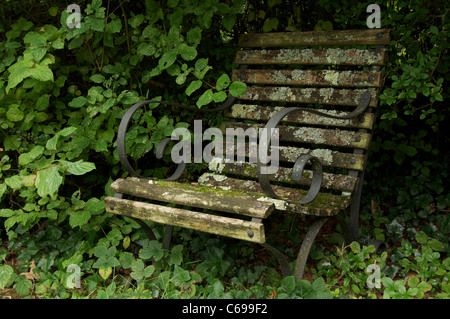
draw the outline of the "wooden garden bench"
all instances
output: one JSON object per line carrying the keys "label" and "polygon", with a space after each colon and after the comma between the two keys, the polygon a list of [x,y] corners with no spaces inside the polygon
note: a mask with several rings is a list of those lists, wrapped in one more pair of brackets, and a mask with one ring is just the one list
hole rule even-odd
{"label": "wooden garden bench", "polygon": [[[234,71],[233,79],[247,83],[247,92],[237,99],[229,97],[224,106],[213,111],[224,110],[225,120],[220,129],[225,133],[227,128],[278,128],[280,145],[270,148],[279,152],[279,170],[273,174],[260,174],[265,163],[250,163],[248,156],[245,163],[220,161],[214,158],[209,164],[209,170],[193,183],[181,183],[174,180],[182,174],[185,163],[181,163],[172,177],[166,180],[141,177],[132,167],[125,154],[125,136],[131,117],[138,108],[155,101],[143,101],[132,106],[122,119],[118,134],[118,149],[121,162],[132,177],[115,180],[110,187],[117,195],[105,199],[107,212],[137,219],[151,238],[155,238],[150,227],[142,220],[166,224],[163,247],[168,248],[173,225],[261,244],[273,253],[280,263],[284,276],[291,275],[292,271],[285,256],[266,241],[264,221],[277,214],[303,214],[315,216],[300,249],[293,274],[297,280],[302,278],[310,248],[321,227],[331,217],[341,217],[340,212],[349,210],[349,240],[356,240],[358,235],[359,206],[364,173],[378,102],[378,92],[383,80],[381,70],[386,61],[385,45],[390,43],[389,29],[372,29],[357,31],[321,31],[282,33],[248,34],[240,36],[239,43],[243,49],[237,52],[235,61],[240,67]],[[164,139],[157,151],[157,157],[161,157],[169,139]],[[269,139],[259,139],[268,148]],[[312,164],[310,169],[303,169],[307,163]],[[230,147],[228,142],[223,149]],[[246,156],[250,155],[247,147]]]}

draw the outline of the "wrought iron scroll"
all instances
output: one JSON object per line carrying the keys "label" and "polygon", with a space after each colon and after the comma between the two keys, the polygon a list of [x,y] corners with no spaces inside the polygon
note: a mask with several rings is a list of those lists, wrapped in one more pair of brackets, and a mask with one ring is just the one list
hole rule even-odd
{"label": "wrought iron scroll", "polygon": [[[265,154],[268,154],[273,134],[276,127],[288,114],[299,111],[304,111],[330,118],[339,119],[352,119],[362,114],[367,108],[370,102],[372,95],[368,92],[364,92],[357,107],[351,112],[342,116],[333,115],[315,110],[306,108],[294,107],[286,108],[278,112],[271,118],[270,118],[265,127],[266,131],[271,133],[263,135],[263,140],[260,141],[260,146],[259,150]],[[285,200],[290,203],[306,204],[311,202],[315,199],[319,192],[321,187],[323,175],[322,164],[320,160],[314,156],[303,154],[295,161],[293,168],[292,179],[295,181],[300,181],[304,168],[307,162],[311,162],[313,175],[310,187],[305,197],[297,201]],[[277,199],[281,199],[274,191],[269,180],[269,174],[263,172],[263,168],[267,167],[267,163],[263,164],[260,160],[260,155],[257,158],[257,167],[258,179],[262,189],[267,196]]]}
{"label": "wrought iron scroll", "polygon": [[[235,97],[229,95],[226,101],[219,107],[208,109],[199,109],[181,104],[163,101],[147,100],[139,102],[131,106],[124,115],[119,126],[117,138],[117,149],[120,162],[127,172],[132,176],[141,178],[145,178],[137,173],[128,160],[126,153],[126,134],[132,117],[139,108],[152,103],[164,104],[202,113],[223,111],[228,108],[233,104]],[[177,167],[174,173],[169,177],[164,180],[172,181],[177,180],[182,174],[187,164],[183,161],[177,165]],[[156,157],[158,160],[162,158],[166,147],[171,139],[169,138],[164,138],[158,145],[156,152]]]}

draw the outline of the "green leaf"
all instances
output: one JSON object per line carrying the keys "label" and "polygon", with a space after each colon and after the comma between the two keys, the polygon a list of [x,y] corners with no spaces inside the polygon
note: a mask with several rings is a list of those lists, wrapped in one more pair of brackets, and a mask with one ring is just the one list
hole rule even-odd
{"label": "green leaf", "polygon": [[96,168],[94,163],[89,162],[85,162],[82,160],[80,160],[76,162],[63,162],[64,167],[72,174],[75,175],[83,175],[95,169]]}
{"label": "green leaf", "polygon": [[419,244],[425,244],[428,240],[428,235],[423,232],[419,231],[420,232],[417,232],[415,236],[416,240]]}
{"label": "green leaf", "polygon": [[81,226],[88,222],[91,217],[91,213],[89,211],[85,210],[86,211],[75,211],[71,212],[69,220],[69,224],[70,224],[72,228],[75,228],[77,226]]}
{"label": "green leaf", "polygon": [[33,60],[38,63],[39,63],[44,56],[47,53],[47,49],[42,47],[37,47],[39,48],[34,48],[32,51]]}
{"label": "green leaf", "polygon": [[22,120],[24,117],[24,113],[19,109],[18,105],[14,104],[15,105],[11,105],[6,113],[6,115],[7,119],[13,122],[17,122]]}
{"label": "green leaf", "polygon": [[187,41],[191,44],[199,44],[201,41],[201,37],[202,31],[200,28],[196,27],[194,27],[194,28],[188,31],[187,34]]}
{"label": "green leaf", "polygon": [[283,278],[281,286],[283,290],[287,293],[291,293],[294,292],[295,288],[295,280],[293,276],[288,276],[284,278]]}
{"label": "green leaf", "polygon": [[121,31],[122,25],[121,20],[119,19],[114,19],[108,23],[106,29],[107,27],[107,32],[112,33],[117,33]]}
{"label": "green leaf", "polygon": [[140,54],[146,56],[153,56],[156,52],[156,48],[153,44],[147,43],[140,43],[137,49],[137,54]]}
{"label": "green leaf", "polygon": [[53,196],[57,192],[59,188],[62,183],[63,179],[60,175],[57,167],[53,166],[53,167],[48,168],[38,171],[35,183],[35,185],[37,188],[37,192],[39,196],[44,197],[47,195]]}
{"label": "green leaf", "polygon": [[16,281],[13,287],[20,295],[24,296],[29,295],[29,292],[32,286],[32,282],[29,280],[23,275],[21,275]]}
{"label": "green leaf", "polygon": [[54,81],[53,73],[49,67],[37,64],[33,68],[29,69],[30,76],[35,79],[43,82],[48,81]]}
{"label": "green leaf", "polygon": [[226,97],[227,99],[227,94],[225,92],[221,91],[222,92],[215,92],[212,97],[215,103],[219,103],[225,101]]}
{"label": "green leaf", "polygon": [[231,31],[235,24],[236,20],[236,16],[231,14],[229,15],[225,15],[222,20],[222,25],[229,31]]}
{"label": "green leaf", "polygon": [[356,254],[360,252],[361,250],[360,244],[357,242],[355,241],[350,244],[350,249],[351,247],[352,252]]}
{"label": "green leaf", "polygon": [[430,28],[430,32],[437,35],[439,33],[439,29],[435,26],[431,26]]}
{"label": "green leaf", "polygon": [[166,69],[172,65],[175,62],[177,55],[176,51],[167,51],[169,52],[165,52],[160,59],[159,62],[158,66],[162,69]]}
{"label": "green leaf", "polygon": [[70,102],[69,101],[68,105],[74,108],[79,108],[85,105],[87,101],[86,97],[80,96],[75,98]]}
{"label": "green leaf", "polygon": [[142,14],[140,14],[133,17],[128,21],[129,25],[133,27],[134,28],[138,27],[140,25],[144,22],[144,15]]}
{"label": "green leaf", "polygon": [[205,69],[208,65],[208,59],[206,58],[201,58],[197,60],[195,64],[195,70],[199,72]]}
{"label": "green leaf", "polygon": [[10,187],[12,189],[18,190],[19,189],[22,187],[22,181],[19,175],[13,175],[13,176],[5,178],[4,180],[6,185]]}
{"label": "green leaf", "polygon": [[99,74],[95,74],[90,77],[90,80],[96,83],[103,83],[105,81],[105,77],[103,75]]}
{"label": "green leaf", "polygon": [[13,278],[14,270],[11,266],[7,265],[3,265],[1,266],[0,267],[0,289],[5,289],[5,288],[10,286],[13,282]]}
{"label": "green leaf", "polygon": [[202,81],[198,80],[194,81],[192,81],[186,89],[185,94],[186,92],[186,95],[190,96],[191,94],[202,86]]}
{"label": "green leaf", "polygon": [[106,267],[97,267],[95,268],[99,268],[99,275],[105,280],[111,275],[112,271],[112,267],[108,266],[104,266]]}
{"label": "green leaf", "polygon": [[229,90],[230,94],[235,97],[238,97],[246,92],[247,88],[245,83],[237,81],[234,82],[230,84]]}
{"label": "green leaf", "polygon": [[50,94],[45,94],[41,96],[40,96],[36,102],[34,109],[38,111],[42,111],[47,109],[49,105]]}
{"label": "green leaf", "polygon": [[30,152],[21,154],[18,159],[20,165],[24,166],[30,163],[42,155],[44,151],[44,147],[42,146],[35,146]]}
{"label": "green leaf", "polygon": [[197,55],[197,51],[194,47],[185,45],[181,47],[180,54],[181,56],[184,60],[189,61],[194,60]]}
{"label": "green leaf", "polygon": [[435,251],[444,251],[445,249],[445,247],[443,243],[436,239],[433,239],[429,241],[427,245],[428,245]]}
{"label": "green leaf", "polygon": [[209,89],[203,93],[200,97],[196,103],[196,105],[200,108],[201,106],[209,104],[213,99],[213,93],[211,89]]}
{"label": "green leaf", "polygon": [[220,76],[216,83],[216,89],[219,91],[221,91],[225,89],[230,85],[231,81],[228,75],[226,74],[224,74]]}
{"label": "green leaf", "polygon": [[145,267],[145,266],[144,262],[140,259],[138,259],[133,261],[131,266],[132,272],[130,275],[133,279],[137,280],[141,280],[145,278],[147,278],[151,276],[155,270],[155,267],[152,265]]}
{"label": "green leaf", "polygon": [[58,14],[58,7],[54,6],[55,7],[50,7],[49,10],[48,9],[50,15],[54,17]]}
{"label": "green leaf", "polygon": [[153,240],[148,243],[148,245],[142,248],[139,253],[139,257],[143,259],[147,259],[154,258],[155,261],[159,261],[164,255],[164,251],[162,249],[162,244],[154,240]]}
{"label": "green leaf", "polygon": [[268,32],[272,30],[276,30],[278,27],[279,20],[276,18],[268,18],[264,23],[263,28],[263,32]]}
{"label": "green leaf", "polygon": [[177,265],[174,268],[173,276],[172,279],[176,285],[181,285],[184,283],[188,282],[191,278],[189,271],[184,269]]}

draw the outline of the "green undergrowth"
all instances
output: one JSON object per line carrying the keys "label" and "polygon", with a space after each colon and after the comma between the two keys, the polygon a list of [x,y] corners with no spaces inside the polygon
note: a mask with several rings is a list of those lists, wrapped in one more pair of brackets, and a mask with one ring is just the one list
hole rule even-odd
{"label": "green undergrowth", "polygon": [[[95,230],[84,234],[69,229],[63,230],[50,223],[30,234],[26,233],[11,241],[3,241],[0,251],[0,278],[1,298],[114,298],[190,299],[213,298],[265,299],[286,298],[381,298],[385,299],[410,298],[449,298],[450,262],[448,240],[443,240],[440,232],[429,232],[430,223],[417,226],[414,235],[406,232],[396,244],[389,243],[386,251],[376,253],[374,246],[355,242],[345,245],[340,240],[340,231],[333,231],[334,223],[329,221],[313,246],[303,280],[296,282],[292,276],[282,278],[279,267],[274,258],[262,246],[183,229],[175,229],[171,247],[167,250],[162,249],[162,237],[164,229],[160,225],[154,228],[158,241],[149,241],[134,220],[116,218],[116,226],[108,230],[102,229],[106,236],[97,241]],[[309,223],[298,217],[292,225],[292,218],[281,218],[268,227],[282,236],[268,238],[290,258],[292,268],[301,241],[302,233]],[[331,229],[332,235],[327,234]]]}

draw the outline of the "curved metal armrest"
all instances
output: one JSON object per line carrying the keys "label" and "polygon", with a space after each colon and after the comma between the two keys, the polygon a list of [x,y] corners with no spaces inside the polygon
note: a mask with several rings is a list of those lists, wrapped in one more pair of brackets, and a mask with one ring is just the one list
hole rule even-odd
{"label": "curved metal armrest", "polygon": [[[199,109],[181,104],[163,101],[147,100],[139,102],[131,106],[124,115],[120,123],[117,136],[117,148],[119,159],[123,167],[134,177],[145,178],[137,173],[133,168],[129,162],[126,153],[126,134],[132,117],[136,111],[147,104],[156,103],[174,106],[198,112],[215,112],[223,110],[231,106],[235,99],[235,97],[229,95],[226,101],[219,107],[211,109]],[[164,138],[158,145],[156,152],[156,156],[159,160],[163,157],[164,151],[171,138]],[[183,161],[178,164],[176,171],[170,177],[164,180],[172,181],[177,179],[181,176],[187,164]]]}
{"label": "curved metal armrest", "polygon": [[[338,119],[350,119],[361,115],[367,108],[371,99],[371,94],[368,92],[364,92],[358,105],[355,110],[343,116],[332,115],[311,109],[306,108],[294,107],[286,108],[277,112],[272,118],[270,118],[265,127],[266,134],[261,134],[260,146],[259,150],[265,155],[268,154],[270,144],[274,134],[276,126],[281,122],[284,117],[293,112],[301,111],[305,111],[327,117]],[[297,201],[285,200],[288,202],[302,204],[310,203],[315,199],[319,192],[322,184],[323,174],[322,163],[317,157],[305,154],[301,154],[296,161],[293,168],[292,179],[295,181],[300,181],[304,168],[307,162],[311,162],[313,175],[310,187],[305,197]],[[269,180],[269,170],[266,169],[267,164],[261,163],[259,155],[257,158],[257,173],[259,182],[265,194],[270,197],[277,199],[281,199],[273,190]]]}

